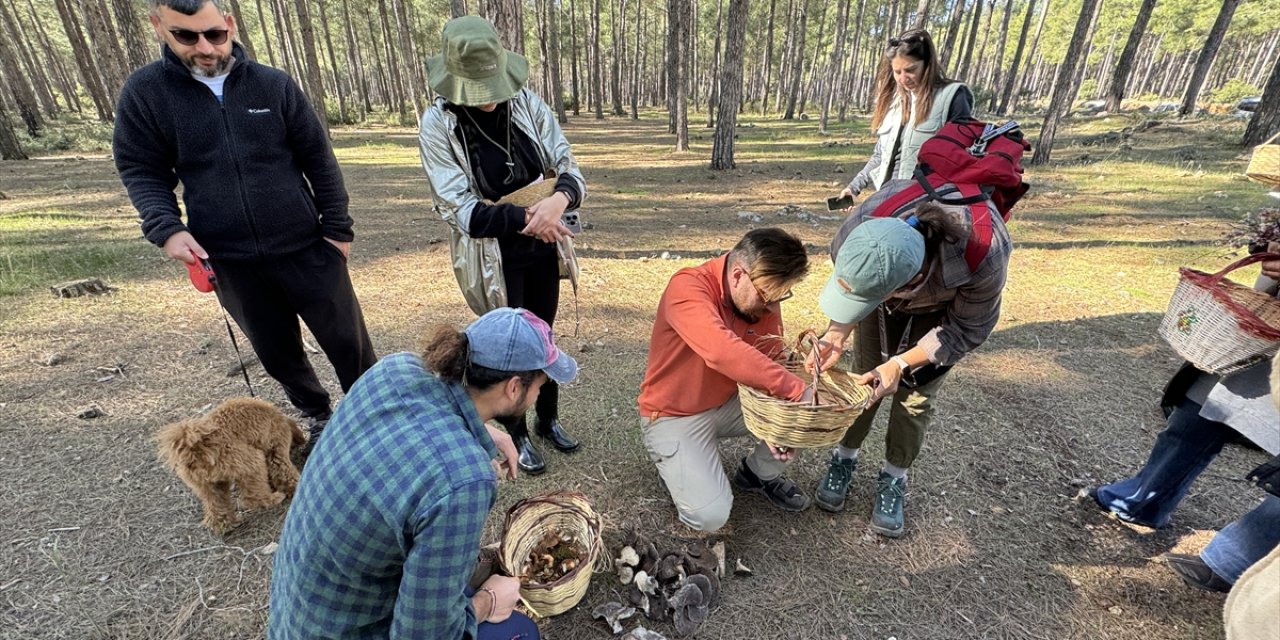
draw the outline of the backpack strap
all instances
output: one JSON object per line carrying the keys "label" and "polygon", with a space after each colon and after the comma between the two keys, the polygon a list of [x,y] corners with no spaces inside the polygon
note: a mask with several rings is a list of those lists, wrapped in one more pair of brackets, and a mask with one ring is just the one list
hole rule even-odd
{"label": "backpack strap", "polygon": [[983,192],[976,195],[964,196],[957,198],[944,198],[937,193],[936,188],[947,182],[939,173],[927,171],[927,165],[917,166],[914,172],[914,176],[921,189],[928,193],[932,200],[947,205],[969,205],[984,202],[987,198],[987,194]]}
{"label": "backpack strap", "polygon": [[965,248],[965,257],[970,273],[974,273],[988,254],[991,246],[993,235],[993,225],[991,210],[987,203],[987,197],[977,185],[967,184],[955,185],[966,200],[976,197],[980,199],[968,205],[972,219],[971,231]]}

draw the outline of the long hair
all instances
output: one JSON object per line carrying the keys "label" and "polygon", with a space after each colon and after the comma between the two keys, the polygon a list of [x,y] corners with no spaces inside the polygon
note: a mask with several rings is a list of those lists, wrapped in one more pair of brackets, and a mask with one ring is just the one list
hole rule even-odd
{"label": "long hair", "polygon": [[938,57],[936,48],[929,33],[922,29],[910,29],[891,39],[876,72],[876,97],[871,126],[874,131],[880,127],[888,113],[896,96],[903,106],[901,123],[906,124],[909,117],[910,107],[910,97],[907,91],[897,83],[894,77],[891,63],[895,58],[904,56],[921,61],[923,67],[917,95],[916,124],[921,123],[931,111],[937,90],[954,81],[946,77]]}
{"label": "long hair", "polygon": [[919,231],[924,236],[926,252],[926,260],[939,254],[940,247],[943,243],[950,244],[958,243],[967,236],[969,229],[964,220],[953,214],[945,208],[934,202],[926,202],[917,206],[913,213],[919,221]]}
{"label": "long hair", "polygon": [[446,381],[462,383],[466,387],[482,391],[513,377],[518,377],[527,388],[542,371],[526,371],[514,372],[500,371],[469,362],[469,340],[466,334],[449,325],[443,324],[432,328],[425,337],[422,358],[427,367]]}

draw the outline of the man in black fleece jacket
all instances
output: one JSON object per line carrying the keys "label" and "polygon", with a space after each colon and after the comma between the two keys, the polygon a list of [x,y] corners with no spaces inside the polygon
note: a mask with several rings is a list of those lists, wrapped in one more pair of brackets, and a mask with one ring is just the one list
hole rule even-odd
{"label": "man in black fleece jacket", "polygon": [[[312,422],[313,435],[322,429],[331,409],[329,397],[304,354],[298,317],[305,321],[334,366],[344,392],[377,360],[345,265],[353,235],[344,181],[324,129],[303,93],[285,72],[250,61],[234,40],[236,25],[217,0],[154,0],[151,21],[164,50],[161,59],[135,71],[125,83],[118,102],[113,147],[117,169],[140,216],[144,235],[173,259],[188,263],[207,258],[216,274],[218,298],[248,337],[267,372],[282,385],[289,400]],[[181,181],[186,224],[174,193]]]}

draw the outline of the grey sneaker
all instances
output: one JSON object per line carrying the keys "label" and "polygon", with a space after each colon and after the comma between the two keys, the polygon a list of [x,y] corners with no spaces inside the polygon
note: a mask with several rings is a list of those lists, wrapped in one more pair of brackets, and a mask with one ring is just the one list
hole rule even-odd
{"label": "grey sneaker", "polygon": [[734,486],[743,491],[757,494],[766,498],[773,504],[784,511],[793,512],[799,512],[808,508],[811,500],[793,482],[781,476],[767,481],[762,480],[753,472],[748,467],[744,458],[733,479]]}
{"label": "grey sneaker", "polygon": [[846,498],[857,462],[857,458],[845,459],[833,452],[825,478],[819,484],[815,493],[815,501],[818,507],[829,512],[840,512],[844,510]]}
{"label": "grey sneaker", "polygon": [[888,537],[895,538],[902,536],[904,532],[904,526],[903,505],[907,487],[906,479],[897,478],[882,471],[879,475],[877,492],[872,511],[870,527],[874,532]]}

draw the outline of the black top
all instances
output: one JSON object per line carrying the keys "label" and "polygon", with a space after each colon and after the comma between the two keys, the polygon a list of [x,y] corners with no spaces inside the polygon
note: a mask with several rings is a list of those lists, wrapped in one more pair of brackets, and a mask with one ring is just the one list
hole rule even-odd
{"label": "black top", "polygon": [[[185,229],[216,259],[250,259],[279,256],[305,248],[325,237],[340,241],[352,241],[353,235],[343,178],[323,126],[298,85],[285,72],[248,60],[239,44],[233,46],[235,61],[225,83],[224,101],[220,103],[207,86],[193,78],[181,60],[165,46],[161,59],[140,68],[128,77],[118,100],[113,145],[116,168],[141,219],[143,233],[148,240],[160,246],[174,234]],[[182,183],[186,217],[185,226],[175,193],[176,184]]]}
{"label": "black top", "polygon": [[[536,143],[511,121],[510,102],[502,102],[490,113],[474,107],[445,103],[444,108],[455,114],[458,122],[454,132],[466,149],[479,193],[488,201],[495,201],[532,183],[544,171]],[[508,204],[498,205],[483,202],[476,204],[472,212],[468,234],[473,237],[497,237],[505,268],[524,267],[542,258],[556,255],[554,244],[518,233],[526,226],[524,208]],[[581,198],[577,184],[569,175],[561,175],[554,190],[566,193],[570,202],[569,208],[575,208]]]}

